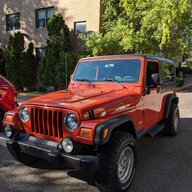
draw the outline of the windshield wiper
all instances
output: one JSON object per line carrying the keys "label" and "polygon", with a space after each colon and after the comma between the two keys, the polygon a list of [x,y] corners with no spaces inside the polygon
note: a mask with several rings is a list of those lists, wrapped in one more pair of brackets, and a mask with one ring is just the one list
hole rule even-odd
{"label": "windshield wiper", "polygon": [[106,78],[102,80],[106,81],[110,81],[113,82],[118,85],[122,87],[123,88],[127,88],[125,86],[119,83],[119,82],[112,78]]}
{"label": "windshield wiper", "polygon": [[95,86],[90,80],[86,79],[75,79],[75,81],[77,81],[88,82],[91,86],[95,87]]}

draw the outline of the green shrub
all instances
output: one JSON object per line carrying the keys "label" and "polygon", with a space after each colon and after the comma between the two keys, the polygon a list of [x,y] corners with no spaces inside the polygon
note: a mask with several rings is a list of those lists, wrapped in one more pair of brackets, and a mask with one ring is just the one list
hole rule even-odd
{"label": "green shrub", "polygon": [[4,58],[2,49],[0,47],[0,74],[4,76],[6,76],[5,67],[5,58]]}
{"label": "green shrub", "polygon": [[177,87],[180,87],[184,85],[184,79],[182,78],[176,78],[176,83]]}
{"label": "green shrub", "polygon": [[56,80],[58,87],[58,89],[66,89],[70,81],[70,77],[73,72],[78,60],[79,60],[80,56],[79,54],[71,53],[64,53],[60,59],[60,61],[56,67]]}
{"label": "green shrub", "polygon": [[39,92],[43,92],[47,91],[46,87],[42,85],[38,85],[37,89]]}
{"label": "green shrub", "polygon": [[10,35],[7,48],[6,51],[6,71],[7,77],[10,81],[14,83],[19,91],[23,91],[24,89],[29,90],[34,90],[35,85],[37,77],[37,70],[36,61],[35,57],[33,53],[34,49],[32,43],[29,43],[28,48],[25,52],[25,47],[24,34],[23,34],[19,32],[12,35],[14,36]]}
{"label": "green shrub", "polygon": [[35,88],[36,87],[37,79],[37,66],[35,57],[33,53],[34,49],[33,44],[31,43],[29,43],[27,51],[24,53],[23,57],[22,74],[22,86],[26,88],[28,89],[26,90],[31,90]]}
{"label": "green shrub", "polygon": [[188,67],[182,67],[181,70],[182,70],[184,74],[192,74],[192,68]]}
{"label": "green shrub", "polygon": [[22,81],[22,66],[23,62],[24,46],[24,36],[22,33],[18,32],[14,34],[14,36],[11,35],[9,38],[8,44],[6,52],[6,70],[7,78],[15,84],[18,90],[23,90]]}
{"label": "green shrub", "polygon": [[[60,82],[63,80],[64,82],[63,76],[64,78],[64,68],[63,58],[65,54],[71,52],[71,44],[69,36],[69,30],[61,14],[54,14],[51,18],[48,23],[48,27],[47,27],[49,38],[48,39],[45,55],[43,66],[40,67],[39,74],[39,79],[41,84],[47,87],[52,86],[56,89],[54,90],[60,89],[58,88],[63,88],[63,84]],[[61,80],[58,80],[58,78],[61,79]]]}

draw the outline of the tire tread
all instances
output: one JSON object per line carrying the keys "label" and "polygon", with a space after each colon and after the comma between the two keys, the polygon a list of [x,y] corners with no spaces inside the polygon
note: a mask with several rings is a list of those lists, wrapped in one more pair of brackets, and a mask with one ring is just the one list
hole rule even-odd
{"label": "tire tread", "polygon": [[114,185],[115,181],[114,182],[116,172],[114,159],[118,158],[117,157],[117,154],[119,150],[119,149],[122,145],[122,144],[126,142],[133,143],[134,147],[136,147],[136,142],[134,137],[128,133],[119,131],[115,131],[117,132],[113,133],[110,139],[109,143],[103,146],[99,149],[100,151],[99,156],[100,154],[100,169],[98,174],[96,177],[96,184],[100,191],[105,192],[115,192],[120,191],[116,188],[118,187]]}

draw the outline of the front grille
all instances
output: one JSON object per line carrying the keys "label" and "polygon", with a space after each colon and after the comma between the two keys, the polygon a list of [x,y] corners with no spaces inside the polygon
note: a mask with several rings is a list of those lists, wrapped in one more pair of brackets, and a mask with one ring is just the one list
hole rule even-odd
{"label": "front grille", "polygon": [[63,113],[60,111],[51,110],[39,108],[31,108],[31,128],[33,133],[36,133],[48,136],[50,136],[58,138],[63,138],[63,126],[62,128],[63,122]]}

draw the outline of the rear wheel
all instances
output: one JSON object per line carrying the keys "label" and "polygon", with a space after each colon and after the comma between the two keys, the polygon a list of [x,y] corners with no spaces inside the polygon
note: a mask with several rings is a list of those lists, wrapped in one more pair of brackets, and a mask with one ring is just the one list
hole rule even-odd
{"label": "rear wheel", "polygon": [[178,132],[179,131],[180,117],[178,105],[174,103],[172,103],[171,106],[168,118],[166,119],[165,120],[165,124],[164,133],[169,136],[175,136]]}
{"label": "rear wheel", "polygon": [[137,158],[136,153],[136,142],[134,137],[127,133],[118,131],[113,133],[110,139],[109,143],[103,146],[99,149],[100,165],[99,170],[96,174],[96,184],[99,189],[104,192],[109,192],[126,191],[129,187],[131,183],[135,173],[136,167]]}

